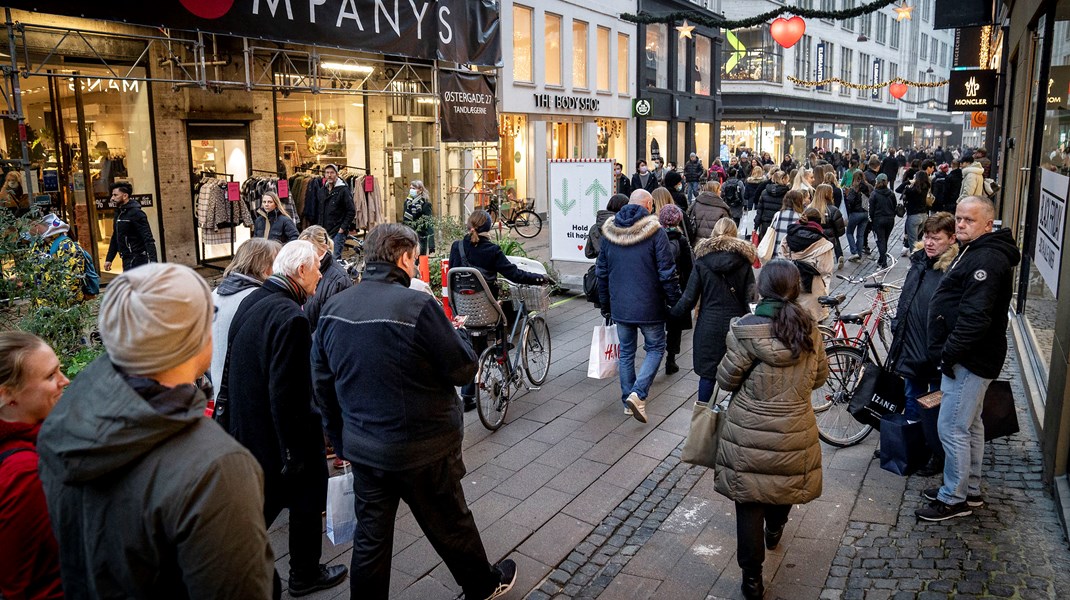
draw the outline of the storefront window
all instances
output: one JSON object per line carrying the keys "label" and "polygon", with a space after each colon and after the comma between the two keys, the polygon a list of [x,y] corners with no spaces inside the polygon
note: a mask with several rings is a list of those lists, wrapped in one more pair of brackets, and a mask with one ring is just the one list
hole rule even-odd
{"label": "storefront window", "polygon": [[669,156],[668,139],[668,124],[666,121],[646,120],[646,143],[649,151],[648,160],[652,160],[660,156],[666,161],[666,168],[669,160],[677,160],[677,158]]}
{"label": "storefront window", "polygon": [[711,131],[711,123],[695,122],[695,151],[701,157],[704,162],[704,166],[708,168],[713,159],[719,155],[719,152],[712,152],[710,147]]}
{"label": "storefront window", "polygon": [[681,91],[688,91],[687,82],[688,66],[690,62],[688,58],[688,38],[681,33],[678,33],[677,53],[675,61],[676,63],[676,90]]}
{"label": "storefront window", "polygon": [[726,147],[728,151],[731,155],[735,155],[739,152],[745,150],[755,150],[758,146],[757,141],[758,123],[754,121],[727,121],[721,123],[721,131],[720,144]]}
{"label": "storefront window", "polygon": [[278,154],[288,176],[293,174],[297,169],[332,163],[364,168],[368,165],[365,150],[365,120],[364,115],[366,100],[365,95],[337,95],[293,93],[287,97],[277,97],[276,102],[278,137]]}
{"label": "storefront window", "polygon": [[555,85],[560,86],[562,82],[561,69],[561,16],[545,13],[545,60],[546,66],[545,81],[546,85]]}
{"label": "storefront window", "polygon": [[[676,143],[675,161],[681,170],[685,161],[689,160],[689,155],[688,146],[693,147],[693,142],[689,144],[687,134],[687,122],[677,122]],[[706,157],[701,157],[704,162]]]}
{"label": "storefront window", "polygon": [[710,95],[712,87],[711,67],[712,59],[712,44],[710,38],[696,34],[695,39],[695,70],[694,93],[701,95]]}
{"label": "storefront window", "polygon": [[613,159],[623,164],[625,172],[631,173],[635,166],[627,163],[628,146],[627,131],[627,121],[620,119],[598,119],[598,136],[597,157]]}
{"label": "storefront window", "polygon": [[644,87],[652,87],[662,89],[668,89],[668,26],[664,24],[648,24],[646,28],[645,57],[645,76]]}
{"label": "storefront window", "polygon": [[582,141],[580,124],[568,122],[553,122],[548,128],[550,138],[548,146],[550,159],[570,159],[581,158]]}
{"label": "storefront window", "polygon": [[618,93],[627,95],[630,91],[630,73],[631,61],[630,63],[629,35],[617,33],[617,71]]}
{"label": "storefront window", "polygon": [[572,84],[574,88],[588,88],[588,24],[581,21],[573,20],[572,25]]}
{"label": "storefront window", "polygon": [[610,87],[610,64],[608,58],[610,55],[610,30],[604,27],[597,27],[597,63],[596,67],[597,71],[597,89],[600,91],[609,91]]}
{"label": "storefront window", "polygon": [[513,5],[513,78],[517,81],[533,82],[532,30],[533,12],[531,8],[518,5]]}

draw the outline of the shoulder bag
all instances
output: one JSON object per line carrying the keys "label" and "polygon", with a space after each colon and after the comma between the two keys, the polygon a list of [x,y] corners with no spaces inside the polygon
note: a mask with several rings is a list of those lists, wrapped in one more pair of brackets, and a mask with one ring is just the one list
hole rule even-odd
{"label": "shoulder bag", "polygon": [[[718,401],[716,401],[720,387],[718,383],[715,387],[711,402],[707,403],[695,402],[689,430],[681,455],[681,460],[688,463],[715,469],[718,448],[725,415],[732,399],[738,390]],[[740,385],[740,389],[754,370],[762,362],[756,360],[746,373]]]}

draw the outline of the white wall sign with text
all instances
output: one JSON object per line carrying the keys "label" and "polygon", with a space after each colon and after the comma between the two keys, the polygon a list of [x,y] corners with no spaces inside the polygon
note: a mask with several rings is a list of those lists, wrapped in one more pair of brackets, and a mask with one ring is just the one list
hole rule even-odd
{"label": "white wall sign with text", "polygon": [[1038,216],[1038,232],[1033,260],[1037,268],[1051,292],[1057,297],[1061,263],[1062,245],[1066,220],[1067,193],[1070,188],[1070,178],[1046,169],[1042,171],[1040,200]]}
{"label": "white wall sign with text", "polygon": [[551,260],[559,260],[590,263],[594,261],[583,256],[589,228],[594,224],[598,211],[606,206],[613,189],[613,159],[580,159],[576,160],[550,160],[548,166],[548,207],[551,243]]}

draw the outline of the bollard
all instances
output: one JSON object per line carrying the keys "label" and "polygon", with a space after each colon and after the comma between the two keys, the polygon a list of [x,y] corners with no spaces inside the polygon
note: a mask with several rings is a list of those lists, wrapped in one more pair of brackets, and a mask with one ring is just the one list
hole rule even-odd
{"label": "bollard", "polygon": [[441,286],[442,300],[441,300],[446,316],[452,320],[453,316],[449,301],[448,290],[448,281],[449,259],[442,259],[440,272],[441,274]]}
{"label": "bollard", "polygon": [[419,257],[419,278],[426,283],[430,283],[429,268],[429,262],[428,264],[429,257],[425,254],[421,254]]}

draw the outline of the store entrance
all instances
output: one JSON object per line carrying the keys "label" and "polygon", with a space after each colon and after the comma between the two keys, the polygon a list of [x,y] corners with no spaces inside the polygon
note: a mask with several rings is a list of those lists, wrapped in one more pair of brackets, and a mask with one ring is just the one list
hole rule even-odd
{"label": "store entrance", "polygon": [[238,246],[251,237],[252,216],[241,195],[239,185],[248,179],[251,167],[249,151],[249,127],[247,123],[213,123],[189,123],[187,127],[190,161],[197,257],[198,264],[216,268],[225,268]]}

